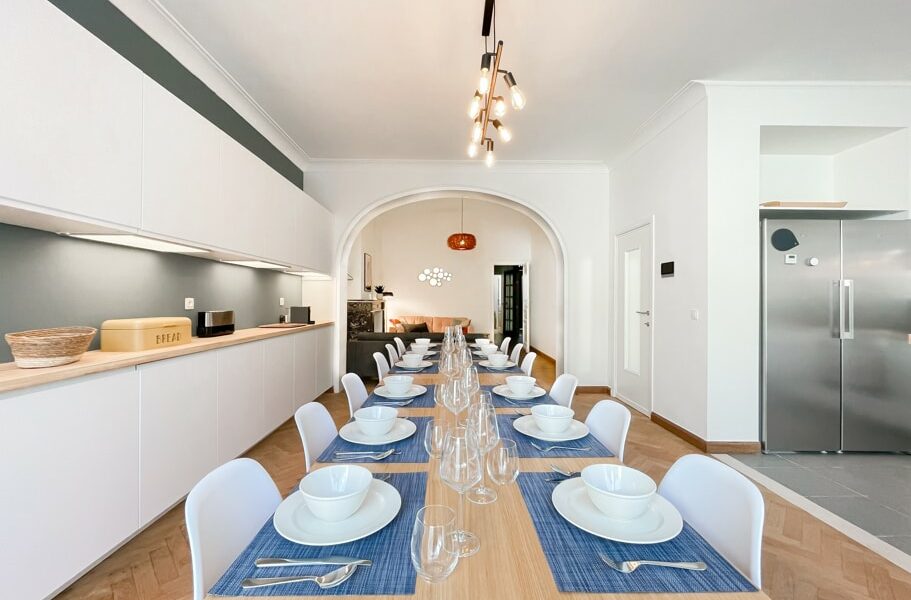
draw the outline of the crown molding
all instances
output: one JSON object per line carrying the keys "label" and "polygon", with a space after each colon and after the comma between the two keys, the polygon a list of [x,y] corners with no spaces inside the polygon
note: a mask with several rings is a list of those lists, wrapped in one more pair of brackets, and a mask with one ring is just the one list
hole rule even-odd
{"label": "crown molding", "polygon": [[402,169],[421,170],[425,171],[446,170],[465,172],[484,172],[492,174],[505,173],[605,174],[609,171],[607,165],[602,161],[518,160],[500,160],[492,167],[487,167],[482,160],[422,160],[400,159],[311,159],[305,173]]}
{"label": "crown molding", "polygon": [[823,80],[817,81],[807,80],[748,81],[713,80],[695,80],[693,81],[708,88],[715,87],[831,87],[911,87],[911,80],[872,80],[868,81],[834,80]]}

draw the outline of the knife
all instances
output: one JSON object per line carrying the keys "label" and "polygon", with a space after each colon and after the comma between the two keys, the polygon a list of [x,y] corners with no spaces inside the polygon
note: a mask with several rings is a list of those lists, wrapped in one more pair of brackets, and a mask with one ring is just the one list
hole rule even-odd
{"label": "knife", "polygon": [[366,559],[362,559],[340,556],[331,556],[320,558],[302,558],[298,559],[280,558],[259,558],[255,560],[255,566],[260,568],[294,566],[329,565],[342,565],[353,564],[365,566],[370,566],[373,562]]}

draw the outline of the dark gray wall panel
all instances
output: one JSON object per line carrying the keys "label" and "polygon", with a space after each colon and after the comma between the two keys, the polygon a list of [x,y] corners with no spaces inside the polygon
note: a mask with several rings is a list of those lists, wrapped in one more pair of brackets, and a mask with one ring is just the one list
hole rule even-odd
{"label": "dark gray wall panel", "polygon": [[[298,305],[301,300],[301,279],[296,276],[231,265],[200,258],[135,249],[69,238],[38,230],[0,224],[0,333],[56,326],[83,325],[98,327],[105,319],[154,316],[189,316],[195,332],[197,309],[235,309],[238,329],[278,321],[280,297],[284,297],[287,305]],[[0,346],[0,363],[13,360],[4,339]],[[195,297],[196,310],[186,312],[183,308],[184,297]],[[93,348],[99,344],[97,335]]]}

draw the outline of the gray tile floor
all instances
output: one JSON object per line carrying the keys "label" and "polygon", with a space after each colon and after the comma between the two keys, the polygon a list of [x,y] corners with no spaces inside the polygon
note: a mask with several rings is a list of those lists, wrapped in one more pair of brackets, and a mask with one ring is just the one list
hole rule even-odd
{"label": "gray tile floor", "polygon": [[904,552],[911,554],[911,454],[805,454],[782,453],[778,454],[734,455],[734,458],[835,514],[871,533]]}

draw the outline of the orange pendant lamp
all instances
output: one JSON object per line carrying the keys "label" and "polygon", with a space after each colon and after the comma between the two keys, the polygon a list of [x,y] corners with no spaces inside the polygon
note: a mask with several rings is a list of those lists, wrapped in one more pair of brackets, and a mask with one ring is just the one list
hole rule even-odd
{"label": "orange pendant lamp", "polygon": [[470,233],[464,232],[464,197],[461,200],[461,223],[460,232],[450,235],[447,240],[448,247],[453,250],[460,251],[465,251],[474,249],[477,243],[476,236]]}

